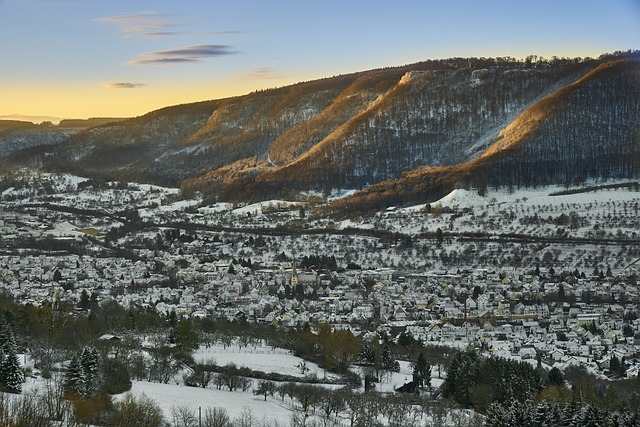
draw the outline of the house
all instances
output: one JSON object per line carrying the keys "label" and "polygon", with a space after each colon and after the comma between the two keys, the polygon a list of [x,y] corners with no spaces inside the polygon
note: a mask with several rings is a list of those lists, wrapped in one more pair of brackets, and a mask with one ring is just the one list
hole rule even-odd
{"label": "house", "polygon": [[524,346],[526,347],[522,347],[518,353],[518,355],[524,359],[535,359],[537,354],[535,347],[531,346]]}
{"label": "house", "polygon": [[635,378],[639,378],[640,376],[640,363],[638,363],[633,366],[627,369],[625,373],[626,378],[628,379]]}

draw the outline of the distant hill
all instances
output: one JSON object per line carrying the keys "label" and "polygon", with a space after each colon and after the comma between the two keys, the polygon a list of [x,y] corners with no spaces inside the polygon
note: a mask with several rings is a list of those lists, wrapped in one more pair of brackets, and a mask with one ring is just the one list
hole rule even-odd
{"label": "distant hill", "polygon": [[64,119],[59,122],[59,127],[79,127],[84,128],[100,126],[111,123],[115,123],[120,121],[127,120],[124,118],[91,118],[87,119]]}
{"label": "distant hill", "polygon": [[8,133],[14,131],[29,129],[38,126],[33,123],[27,121],[5,120],[0,120],[0,136]]}
{"label": "distant hill", "polygon": [[[638,178],[640,60],[637,52],[623,52],[592,59],[490,58],[453,58],[348,74],[230,98],[164,108],[139,117],[113,122],[91,122],[90,126],[48,143],[27,144],[21,149],[14,143],[19,132],[0,133],[0,157],[18,164],[40,165],[44,168],[109,179],[134,180],[182,186],[184,192],[201,191],[215,199],[252,201],[269,198],[294,198],[301,192],[312,190],[328,193],[334,189],[361,189],[360,193],[335,205],[339,209],[365,209],[397,204],[435,200],[457,187],[481,189],[491,185],[528,186],[620,177]],[[14,144],[10,150],[3,149],[12,134]]]}

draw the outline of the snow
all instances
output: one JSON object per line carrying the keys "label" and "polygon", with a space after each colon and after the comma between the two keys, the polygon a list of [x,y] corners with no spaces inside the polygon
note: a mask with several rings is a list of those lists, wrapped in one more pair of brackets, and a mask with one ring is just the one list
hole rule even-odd
{"label": "snow", "polygon": [[[159,212],[181,212],[190,207],[198,205],[201,202],[198,200],[189,199],[185,200],[181,200],[171,204],[167,205],[159,206],[155,208],[147,208],[138,210],[140,218],[150,217]],[[160,204],[161,200],[157,198],[156,203]]]}
{"label": "snow", "polygon": [[480,206],[487,204],[488,199],[477,194],[463,189],[455,189],[450,193],[431,205],[441,205],[442,207],[461,208]]}
{"label": "snow", "polygon": [[[285,405],[278,399],[270,398],[265,402],[263,396],[256,396],[251,392],[234,391],[230,392],[225,390],[209,389],[182,386],[173,384],[162,384],[139,381],[133,381],[131,393],[136,396],[145,395],[161,407],[167,419],[171,421],[173,408],[184,407],[191,409],[196,415],[201,407],[203,415],[207,408],[224,408],[232,420],[238,418],[246,409],[250,409],[254,417],[259,420],[263,419],[272,424],[276,422],[280,425],[288,425],[291,418],[292,410]],[[120,399],[127,394],[123,393],[114,398]]]}
{"label": "snow", "polygon": [[[246,367],[267,373],[275,372],[280,374],[303,378],[304,376],[296,366],[303,362],[301,358],[291,355],[288,350],[279,348],[272,349],[266,346],[252,346],[240,348],[237,344],[225,347],[219,344],[206,348],[201,346],[193,355],[195,361],[199,363],[204,363],[208,361],[213,361],[219,366],[223,366],[232,363],[239,367]],[[309,369],[308,375],[315,375],[320,378],[325,377],[325,371],[312,362],[306,362]]]}
{"label": "snow", "polygon": [[135,184],[139,189],[148,193],[153,191],[158,192],[170,194],[179,194],[180,192],[180,188],[164,187],[155,185],[147,184]]}
{"label": "snow", "polygon": [[[395,390],[405,384],[413,380],[413,370],[410,362],[399,360],[400,370],[399,372],[385,372],[380,376],[379,381],[375,385],[376,391],[390,394],[395,393]],[[432,367],[431,385],[434,389],[440,386],[445,380],[437,377],[437,369]],[[364,379],[364,369],[360,367],[356,367],[352,369]]]}
{"label": "snow", "polygon": [[282,200],[270,200],[249,205],[235,209],[232,212],[237,215],[245,215],[249,214],[254,215],[262,214],[269,211],[290,209],[298,206],[301,204],[298,202],[293,202]]}
{"label": "snow", "polygon": [[359,190],[353,189],[347,189],[341,190],[333,189],[331,193],[327,199],[329,202],[348,197],[356,193]]}
{"label": "snow", "polygon": [[231,203],[224,202],[220,202],[209,206],[199,208],[197,212],[204,214],[212,214],[224,212],[232,210],[234,205]]}
{"label": "snow", "polygon": [[353,221],[353,220],[348,219],[346,220],[341,221],[337,224],[337,228],[340,229],[358,228],[361,229],[374,229],[375,227],[373,223],[368,224],[364,224]]}

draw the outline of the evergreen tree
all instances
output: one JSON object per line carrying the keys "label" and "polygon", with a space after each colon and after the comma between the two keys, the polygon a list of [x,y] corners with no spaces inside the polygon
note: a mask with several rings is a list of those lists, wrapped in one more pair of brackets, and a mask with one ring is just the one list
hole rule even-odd
{"label": "evergreen tree", "polygon": [[80,364],[82,368],[83,381],[83,385],[81,390],[81,394],[86,397],[94,397],[98,390],[100,385],[100,356],[97,350],[94,347],[88,346],[83,349],[80,358]]}
{"label": "evergreen tree", "polygon": [[430,387],[431,375],[431,367],[426,360],[423,352],[420,352],[414,364],[413,369],[413,380],[415,386],[421,388]]}
{"label": "evergreen tree", "polygon": [[76,354],[74,354],[71,359],[66,371],[64,385],[65,392],[76,394],[80,394],[83,389],[84,379],[83,371],[79,356]]}
{"label": "evergreen tree", "polygon": [[369,364],[374,364],[375,360],[375,351],[372,344],[371,343],[367,343],[365,344],[364,344],[361,351],[360,356],[362,363]]}
{"label": "evergreen tree", "polygon": [[24,377],[17,354],[17,348],[15,336],[15,318],[11,312],[4,309],[0,317],[0,388],[4,391],[12,393],[20,393],[24,381]]}
{"label": "evergreen tree", "polygon": [[381,359],[383,369],[385,369],[394,372],[400,372],[400,366],[393,353],[390,348],[385,346],[382,352]]}
{"label": "evergreen tree", "polygon": [[84,397],[92,397],[96,395],[101,385],[100,364],[100,356],[97,350],[93,347],[88,346],[84,348],[80,354],[74,354],[71,359],[66,372],[64,386],[66,392],[76,393]]}
{"label": "evergreen tree", "polygon": [[549,372],[547,379],[547,384],[551,385],[562,386],[564,383],[564,377],[561,370],[556,367],[553,367]]}
{"label": "evergreen tree", "polygon": [[24,377],[16,352],[15,346],[8,346],[3,349],[0,362],[0,380],[3,391],[11,393],[20,393],[22,389],[22,384],[24,381]]}
{"label": "evergreen tree", "polygon": [[180,320],[175,330],[175,342],[182,350],[187,351],[192,351],[196,350],[199,346],[200,340],[199,335],[191,319],[186,318]]}

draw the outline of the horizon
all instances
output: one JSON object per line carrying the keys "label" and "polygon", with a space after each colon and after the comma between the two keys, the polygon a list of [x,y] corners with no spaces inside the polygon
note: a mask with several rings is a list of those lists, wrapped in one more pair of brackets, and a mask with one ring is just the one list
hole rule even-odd
{"label": "horizon", "polygon": [[[286,85],[260,88],[249,92],[229,95],[229,97],[205,99],[197,99],[183,103],[163,105],[134,116],[98,116],[76,117],[64,117],[15,114],[4,115],[0,114],[0,121],[19,121],[30,122],[34,124],[41,124],[46,122],[50,122],[54,125],[59,125],[61,121],[70,120],[113,119],[128,119],[143,116],[147,114],[164,108],[201,102],[215,101],[228,98],[247,96],[255,92],[265,90],[274,90],[296,84],[301,84],[344,75],[375,70],[375,69],[369,70],[357,70],[350,73],[346,73],[329,77],[320,77],[310,80],[294,82]],[[388,65],[389,68],[397,67],[410,66],[425,61],[435,61],[456,58],[454,57],[430,58],[407,64],[396,64]],[[569,58],[596,59],[602,55],[612,54],[615,52],[603,52],[598,55],[591,57],[571,57]],[[522,61],[531,55],[520,57],[511,57],[518,61]],[[547,57],[538,56],[538,60],[547,60],[552,59]],[[490,59],[495,57],[485,57]]]}
{"label": "horizon", "polygon": [[446,3],[407,1],[391,6],[384,3],[343,4],[334,0],[320,5],[294,4],[280,0],[267,5],[254,0],[230,4],[214,2],[191,1],[176,5],[168,1],[137,0],[127,4],[128,11],[116,5],[90,1],[0,0],[0,38],[13,41],[0,46],[3,57],[8,59],[3,68],[4,79],[0,84],[0,119],[40,122],[99,117],[136,117],[167,106],[246,95],[254,91],[286,86],[296,83],[379,68],[400,66],[427,60],[457,57],[525,57],[531,55],[543,57],[597,57],[601,54],[636,49],[640,40],[640,5],[632,0],[615,0],[606,4],[595,1],[542,2],[514,5],[504,0],[494,0],[482,4],[461,0]]}

